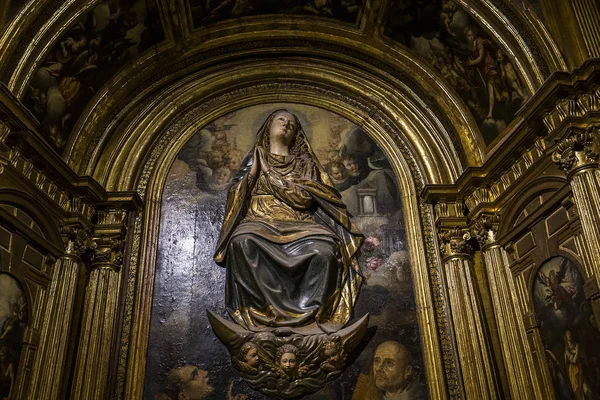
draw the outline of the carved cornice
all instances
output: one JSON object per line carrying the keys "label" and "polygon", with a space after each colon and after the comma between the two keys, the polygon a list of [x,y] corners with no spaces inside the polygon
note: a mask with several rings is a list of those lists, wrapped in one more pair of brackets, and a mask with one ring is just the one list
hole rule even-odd
{"label": "carved cornice", "polygon": [[441,223],[438,221],[447,221],[451,219],[456,219],[460,220],[464,219],[466,208],[465,204],[460,200],[454,200],[449,201],[441,201],[435,204],[434,209],[434,215],[436,223]]}
{"label": "carved cornice", "polygon": [[566,136],[557,144],[556,148],[552,154],[553,161],[569,176],[586,169],[598,167],[599,152],[600,125],[596,124],[591,126],[584,130],[572,127],[567,130]]}
{"label": "carved cornice", "polygon": [[555,106],[547,113],[543,119],[544,124],[548,131],[550,133],[554,132],[565,120],[582,117],[589,113],[600,111],[600,87],[594,87],[591,91],[582,93],[574,94],[562,99],[558,100]]}
{"label": "carved cornice", "polygon": [[470,258],[475,250],[471,244],[472,237],[470,232],[468,229],[462,228],[458,226],[450,229],[441,229],[438,236],[440,243],[440,251],[445,261],[452,258]]}
{"label": "carved cornice", "polygon": [[[596,59],[587,61],[579,68],[570,73],[558,72],[552,75],[524,106],[519,112],[520,122],[514,125],[513,129],[489,155],[485,163],[480,167],[468,167],[454,185],[426,185],[421,194],[427,204],[435,204],[440,201],[462,200],[467,207],[471,218],[483,210],[495,209],[499,208],[512,190],[519,187],[520,182],[547,168],[551,163],[550,157],[565,170],[573,172],[579,169],[597,165],[599,152],[597,148],[600,113],[600,60]],[[556,146],[552,145],[556,141],[560,143]]]}

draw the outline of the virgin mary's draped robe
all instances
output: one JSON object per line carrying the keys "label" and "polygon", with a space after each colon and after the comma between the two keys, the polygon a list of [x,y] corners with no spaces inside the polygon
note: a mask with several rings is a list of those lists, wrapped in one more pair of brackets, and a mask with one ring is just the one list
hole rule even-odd
{"label": "virgin mary's draped robe", "polygon": [[261,172],[255,182],[249,175],[253,160],[250,152],[229,191],[224,222],[214,257],[218,264],[227,268],[226,305],[231,316],[237,323],[250,330],[259,330],[265,327],[302,327],[316,323],[322,330],[335,331],[347,323],[350,317],[362,278],[355,258],[364,237],[352,222],[338,193],[332,186],[329,178],[315,159],[300,127],[297,140],[305,140],[304,153],[288,156],[280,156],[267,153],[269,173]]}

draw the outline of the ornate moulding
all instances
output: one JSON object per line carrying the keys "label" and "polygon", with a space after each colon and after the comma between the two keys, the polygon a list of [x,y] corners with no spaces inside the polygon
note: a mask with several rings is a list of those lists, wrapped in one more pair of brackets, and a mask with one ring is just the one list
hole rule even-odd
{"label": "ornate moulding", "polygon": [[[436,93],[436,98],[447,96],[433,86],[422,87],[422,82],[431,82],[431,78],[423,78],[420,83],[416,82],[398,67],[377,61],[376,54],[365,54],[364,49],[357,51],[337,45],[311,40],[285,38],[280,40],[265,40],[220,47],[200,53],[193,52],[183,61],[169,66],[136,73],[137,80],[128,80],[133,70],[124,71],[97,95],[93,106],[89,105],[76,127],[75,132],[67,145],[65,156],[71,166],[80,173],[93,174],[100,162],[98,150],[114,135],[126,135],[122,130],[136,129],[131,125],[141,112],[150,116],[160,104],[176,104],[180,107],[189,107],[192,101],[199,101],[199,96],[210,97],[223,90],[224,85],[238,88],[274,78],[274,72],[290,81],[311,82],[327,87],[335,86],[346,80],[344,86],[353,91],[363,91],[358,95],[372,102],[378,93],[388,92],[391,98],[399,98],[394,106],[414,109],[405,113],[420,113],[419,120],[431,125],[422,130],[432,132],[451,147],[446,136],[453,142],[462,144],[464,155],[457,152],[451,157],[459,157],[462,165],[477,165],[483,156],[480,149],[478,136],[460,116],[468,114],[468,110],[452,111],[463,105],[453,103],[448,109],[426,93]],[[338,73],[344,69],[350,77],[346,79]],[[397,120],[411,120],[408,116]],[[274,58],[273,47],[278,56]]]}
{"label": "ornate moulding", "polygon": [[[330,97],[327,103],[335,112],[344,113],[344,109],[336,104],[356,96],[360,101],[353,100],[353,110],[348,112],[350,118],[360,118],[368,123],[373,117],[373,110],[382,108],[381,104],[388,104],[380,113],[389,117],[394,134],[389,137],[401,141],[417,155],[426,181],[440,182],[453,180],[462,168],[457,153],[447,133],[442,130],[431,117],[427,109],[413,107],[403,93],[396,92],[393,87],[352,70],[340,64],[301,63],[293,58],[285,58],[276,63],[266,62],[256,63],[224,69],[218,73],[211,73],[204,76],[192,75],[173,92],[166,94],[144,106],[144,115],[129,119],[124,132],[116,136],[105,138],[108,142],[97,157],[98,161],[91,173],[111,190],[129,190],[138,178],[139,164],[144,161],[145,148],[155,141],[169,140],[159,131],[173,122],[174,109],[184,110],[194,107],[208,111],[212,105],[224,107],[233,102],[239,107],[280,100],[284,97],[297,102],[319,106],[323,97]],[[206,113],[196,121],[176,119],[180,129],[198,129],[215,118],[215,113]],[[110,176],[110,172],[118,166],[125,174]],[[222,94],[227,86],[236,88],[227,94]],[[237,71],[242,78],[232,77],[230,72]],[[334,86],[346,87],[340,91],[331,90]],[[127,149],[127,155],[118,152],[122,149]],[[278,68],[277,78],[274,74],[273,68]],[[276,80],[282,83],[264,83]],[[299,64],[305,67],[298,72]],[[428,131],[431,136],[421,134]],[[341,74],[341,70],[349,75]]]}
{"label": "ornate moulding", "polygon": [[568,150],[584,139],[589,141],[592,134],[589,127],[600,119],[600,89],[596,83],[598,72],[598,61],[589,61],[571,73],[556,73],[530,100],[517,116],[520,120],[502,141],[504,149],[495,149],[489,154],[485,163],[480,167],[469,167],[454,185],[427,185],[422,194],[427,202],[450,201],[463,201],[467,207],[470,218],[487,209],[491,211],[503,206],[517,187],[522,185],[525,179],[534,177],[541,168],[546,168],[552,165],[552,153],[559,163],[561,159],[560,154],[567,154]]}
{"label": "ornate moulding", "polygon": [[[79,133],[98,131],[97,125],[112,132],[115,118],[124,107],[122,102],[114,103],[115,98],[130,99],[138,86],[147,86],[165,73],[165,60],[174,60],[173,67],[167,67],[171,74],[207,60],[212,52],[216,56],[239,49],[289,47],[299,52],[308,51],[324,54],[332,50],[374,64],[376,68],[402,82],[423,101],[435,106],[435,114],[450,116],[441,118],[440,122],[449,133],[456,129],[468,156],[467,164],[479,165],[483,157],[481,137],[472,123],[470,113],[456,94],[443,85],[433,84],[439,74],[415,59],[414,54],[400,46],[392,46],[377,38],[376,22],[387,10],[387,6],[381,1],[366,9],[358,28],[346,24],[290,18],[282,18],[275,22],[258,19],[244,26],[230,21],[192,32],[186,18],[181,15],[186,8],[180,1],[161,5],[162,18],[166,28],[167,41],[152,52],[148,52],[112,79],[88,106],[75,129]],[[21,98],[34,71],[65,29],[94,4],[78,5],[71,2],[62,5],[44,25],[32,39],[26,52],[5,52],[6,57],[21,57],[19,68],[8,69],[14,72],[10,86]],[[518,64],[527,78],[529,91],[535,90],[543,80],[542,61],[530,56],[535,43],[521,41],[517,28],[506,23],[503,8],[490,2],[483,5],[465,1],[462,5],[508,49],[515,49],[509,57]],[[79,167],[72,158],[81,149],[76,145],[77,139],[73,139],[65,153],[70,164],[80,173],[91,173]],[[55,2],[47,2],[37,11],[44,15],[59,8]],[[543,39],[534,38],[544,43],[538,47],[553,48],[545,35]],[[29,28],[27,24],[13,27],[21,32]],[[124,85],[131,75],[137,77],[128,85]],[[175,35],[184,41],[173,42]],[[394,57],[385,56],[392,50]],[[114,90],[123,87],[123,92]],[[7,43],[5,47],[10,48],[12,44]]]}

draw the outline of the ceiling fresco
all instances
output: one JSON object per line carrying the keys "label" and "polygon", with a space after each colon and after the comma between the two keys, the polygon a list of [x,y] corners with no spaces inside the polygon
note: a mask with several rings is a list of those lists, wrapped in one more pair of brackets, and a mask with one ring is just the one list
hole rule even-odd
{"label": "ceiling fresco", "polygon": [[362,7],[363,0],[236,0],[189,0],[194,27],[198,28],[213,23],[235,18],[254,15],[266,15],[270,14],[289,15],[300,15],[326,17],[346,22],[356,23]]}
{"label": "ceiling fresco", "polygon": [[468,13],[455,2],[450,0],[423,0],[419,1],[402,1],[394,2],[387,19],[384,34],[394,40],[408,47],[430,63],[458,93],[477,121],[485,142],[488,146],[515,117],[515,113],[529,96],[516,69],[503,50]]}
{"label": "ceiling fresco", "polygon": [[123,66],[131,62],[144,51],[164,40],[165,36],[160,19],[156,0],[119,0],[101,2],[81,17],[55,44],[36,73],[24,98],[24,103],[42,124],[42,130],[56,150],[62,149],[79,116],[97,91]]}

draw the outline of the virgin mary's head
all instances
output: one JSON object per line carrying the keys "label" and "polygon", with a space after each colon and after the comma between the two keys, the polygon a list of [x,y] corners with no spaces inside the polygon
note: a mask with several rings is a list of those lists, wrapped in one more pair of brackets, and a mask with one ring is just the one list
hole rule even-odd
{"label": "virgin mary's head", "polygon": [[303,140],[302,138],[298,138],[298,133],[302,131],[298,118],[290,112],[284,109],[280,109],[273,112],[267,119],[259,132],[258,142],[262,145],[265,150],[270,151],[270,142],[276,142],[289,148],[292,153],[297,153],[293,150],[297,150],[300,146]]}
{"label": "virgin mary's head", "polygon": [[269,137],[270,143],[278,142],[289,147],[292,143],[296,135],[299,125],[296,116],[287,111],[281,110],[274,113],[269,125]]}

